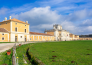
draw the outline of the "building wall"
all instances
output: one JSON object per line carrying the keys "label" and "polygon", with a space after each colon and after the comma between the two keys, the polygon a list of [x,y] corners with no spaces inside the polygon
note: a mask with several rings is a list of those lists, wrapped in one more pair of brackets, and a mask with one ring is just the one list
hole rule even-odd
{"label": "building wall", "polygon": [[[9,33],[0,32],[0,42],[9,42]],[[5,40],[2,40],[2,36],[4,39]],[[5,35],[2,35],[3,34]]]}
{"label": "building wall", "polygon": [[79,40],[79,35],[70,34],[70,39],[73,40]]}
{"label": "building wall", "polygon": [[[30,41],[29,36],[29,25],[20,23],[11,21],[10,24],[10,30],[11,32],[9,34],[10,38],[9,36],[9,41],[11,42],[15,42],[15,36],[17,36],[17,41],[25,41],[25,37],[26,39],[26,41]],[[15,32],[15,27],[17,27],[17,32]],[[24,28],[25,30],[26,28],[26,34],[25,32]],[[15,24],[17,23],[17,25]],[[26,26],[25,27],[25,25],[26,25]]]}
{"label": "building wall", "polygon": [[33,40],[34,36],[35,35],[29,35],[30,41],[34,41],[34,38]]}
{"label": "building wall", "polygon": [[66,41],[70,40],[69,32],[65,31],[62,31],[62,32],[61,36],[62,35],[61,39],[62,41]]}
{"label": "building wall", "polygon": [[54,32],[47,32],[47,34],[55,35],[54,34]]}
{"label": "building wall", "polygon": [[[53,34],[55,37],[56,41],[64,41],[67,40],[65,41],[70,40],[69,32],[65,31],[61,31],[55,30],[57,31],[53,32]],[[52,32],[45,32],[48,34],[52,34]],[[48,39],[50,40],[49,37]]]}
{"label": "building wall", "polygon": [[15,36],[17,36],[17,42],[24,42],[25,41],[25,37],[26,37],[26,41],[30,41],[29,34],[21,34],[15,33],[11,33],[10,36],[10,42],[15,42]]}
{"label": "building wall", "polygon": [[70,39],[73,40],[74,40],[74,35],[72,34],[70,34]]}
{"label": "building wall", "polygon": [[39,41],[42,41],[42,36],[39,36]]}
{"label": "building wall", "polygon": [[58,41],[58,35],[59,35],[57,30],[54,32],[55,40]]}
{"label": "building wall", "polygon": [[[9,31],[10,31],[10,22],[2,22],[4,23],[0,23],[0,28],[4,28]],[[7,23],[7,24],[6,25],[6,23]]]}
{"label": "building wall", "polygon": [[34,37],[34,41],[38,41],[38,36],[36,34]]}
{"label": "building wall", "polygon": [[[7,42],[7,41],[11,42],[15,42],[15,38],[17,37],[17,40],[18,42],[25,41],[25,37],[26,39],[26,41],[53,41],[56,39],[54,38],[56,37],[52,36],[47,35],[49,36],[41,35],[31,35],[30,37],[29,30],[29,25],[27,24],[25,24],[13,21],[9,21],[9,23],[8,21],[6,25],[6,22],[2,23],[0,26],[0,28],[4,28],[10,32],[6,34],[5,32],[5,35],[1,36],[3,35],[0,35],[0,38],[3,37],[6,39],[4,40],[3,41],[3,42]],[[50,32],[47,34],[51,34],[54,35],[54,32]],[[15,32],[15,26],[17,28],[17,32]],[[25,34],[25,30],[26,28],[26,32]],[[17,23],[17,24],[16,25],[16,23]],[[26,25],[26,26],[25,27],[25,25]],[[0,40],[1,41],[3,40]]]}
{"label": "building wall", "polygon": [[18,36],[16,33],[16,35],[12,33],[10,33],[10,42],[15,42],[15,36],[19,37]]}
{"label": "building wall", "polygon": [[73,34],[70,34],[70,37],[73,38]]}
{"label": "building wall", "polygon": [[54,36],[50,36],[40,35],[29,35],[30,39],[31,37],[30,41],[54,41],[54,39],[55,41]]}
{"label": "building wall", "polygon": [[[15,22],[12,21],[12,32],[15,32],[15,27],[17,27],[17,32],[24,33],[25,33],[25,29],[26,29],[26,33],[29,33],[29,25],[26,24]],[[17,25],[15,24],[17,23]],[[25,27],[25,25],[26,25],[26,26]]]}
{"label": "building wall", "polygon": [[88,37],[90,38],[79,38],[79,40],[92,40],[92,38]]}
{"label": "building wall", "polygon": [[18,41],[24,41],[25,39],[25,35],[23,34],[17,34],[18,36]]}

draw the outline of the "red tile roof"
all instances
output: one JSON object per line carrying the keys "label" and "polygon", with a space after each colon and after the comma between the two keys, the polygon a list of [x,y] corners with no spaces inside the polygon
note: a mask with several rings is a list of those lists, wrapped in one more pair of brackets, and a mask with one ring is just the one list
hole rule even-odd
{"label": "red tile roof", "polygon": [[[14,18],[12,19],[6,21],[8,21],[12,21],[21,23],[28,24],[28,23],[22,21]],[[3,22],[7,22],[5,21],[3,21]]]}
{"label": "red tile roof", "polygon": [[29,34],[40,35],[52,36],[54,35],[52,35],[43,33],[33,32],[29,32]]}
{"label": "red tile roof", "polygon": [[8,32],[6,29],[2,28],[0,28],[0,32]]}

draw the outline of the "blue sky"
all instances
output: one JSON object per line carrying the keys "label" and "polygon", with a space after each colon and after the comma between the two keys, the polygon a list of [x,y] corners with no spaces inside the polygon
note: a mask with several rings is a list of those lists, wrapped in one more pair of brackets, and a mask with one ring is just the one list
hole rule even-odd
{"label": "blue sky", "polygon": [[92,34],[92,0],[3,0],[5,1],[1,0],[0,1],[0,21],[3,21],[6,16],[9,19],[10,14],[11,15],[13,19],[14,18],[24,21],[28,21],[30,25],[30,31],[37,32],[44,32],[45,29],[52,29],[54,24],[60,24],[63,28],[64,29],[70,32],[71,33],[80,35],[83,34]]}

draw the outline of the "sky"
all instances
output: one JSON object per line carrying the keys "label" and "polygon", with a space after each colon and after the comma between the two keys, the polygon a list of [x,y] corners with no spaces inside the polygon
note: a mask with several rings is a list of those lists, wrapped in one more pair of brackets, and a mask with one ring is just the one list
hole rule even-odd
{"label": "sky", "polygon": [[88,34],[92,34],[92,0],[3,0],[5,1],[1,0],[0,1],[0,22],[2,22],[6,16],[8,20],[11,15],[13,19],[14,18],[18,19],[22,21],[28,21],[28,22],[30,25],[30,31],[33,32],[37,32],[44,33],[45,29],[49,30],[52,29],[54,24],[58,24],[62,26],[62,28],[68,31],[73,34],[81,35]]}

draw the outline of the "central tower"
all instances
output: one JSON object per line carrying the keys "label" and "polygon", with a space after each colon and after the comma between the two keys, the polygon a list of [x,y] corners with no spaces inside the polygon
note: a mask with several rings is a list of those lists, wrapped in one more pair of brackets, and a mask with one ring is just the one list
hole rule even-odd
{"label": "central tower", "polygon": [[57,24],[55,24],[54,26],[53,24],[53,29],[60,30],[62,30],[62,26]]}

